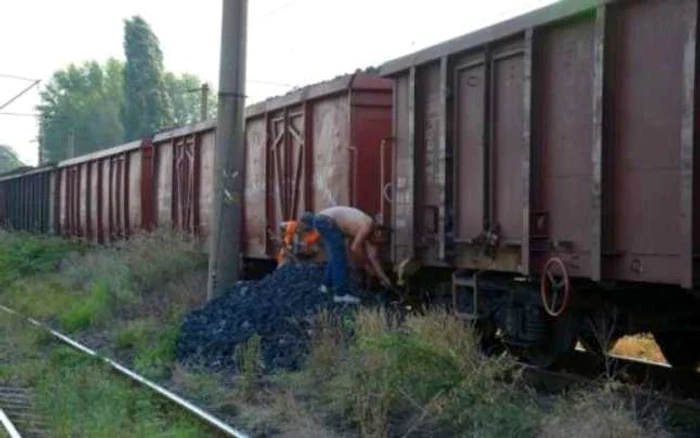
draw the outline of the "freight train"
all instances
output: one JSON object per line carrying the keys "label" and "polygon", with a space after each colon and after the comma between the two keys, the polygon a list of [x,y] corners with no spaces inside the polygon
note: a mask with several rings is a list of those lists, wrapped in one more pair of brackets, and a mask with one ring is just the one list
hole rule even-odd
{"label": "freight train", "polygon": [[[699,137],[698,0],[565,0],[383,64],[378,75],[359,73],[312,86],[249,107],[246,116],[246,156],[243,240],[245,258],[263,260],[275,255],[268,232],[280,221],[333,204],[356,205],[392,227],[391,258],[399,284],[430,286],[447,292],[456,313],[479,326],[486,344],[497,338],[530,362],[547,367],[569,353],[578,341],[595,354],[602,354],[622,335],[651,331],[668,361],[675,367],[695,367],[700,360],[700,308],[696,286],[700,277],[700,182],[700,153],[694,154]],[[212,172],[213,123],[165,132],[148,139],[0,179],[0,220],[9,226],[105,241],[126,236],[135,227],[150,228],[168,223],[207,236]]]}

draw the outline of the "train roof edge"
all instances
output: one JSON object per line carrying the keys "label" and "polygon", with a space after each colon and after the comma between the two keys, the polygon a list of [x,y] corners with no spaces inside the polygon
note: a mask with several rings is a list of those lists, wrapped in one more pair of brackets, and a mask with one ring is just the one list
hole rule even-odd
{"label": "train roof edge", "polygon": [[380,75],[384,77],[393,76],[412,67],[433,62],[443,57],[477,48],[491,42],[508,38],[523,32],[528,29],[538,27],[549,24],[588,12],[601,5],[614,3],[620,0],[562,0],[533,10],[506,20],[498,22],[437,44],[383,63],[380,68]]}

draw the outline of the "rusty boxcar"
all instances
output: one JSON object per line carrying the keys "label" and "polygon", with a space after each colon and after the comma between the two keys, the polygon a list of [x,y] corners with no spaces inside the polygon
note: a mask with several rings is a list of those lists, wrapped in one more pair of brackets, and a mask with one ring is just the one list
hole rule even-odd
{"label": "rusty boxcar", "polygon": [[384,78],[358,72],[298,90],[281,97],[247,107],[246,136],[245,223],[245,246],[248,257],[259,258],[271,255],[272,247],[269,231],[277,231],[279,222],[299,217],[303,211],[317,211],[332,205],[353,205],[373,216],[388,216],[390,207],[383,189],[390,181],[391,165],[389,143],[382,141],[391,137],[392,115],[392,82]]}
{"label": "rusty boxcar", "polygon": [[[268,230],[276,230],[279,222],[298,217],[302,212],[342,203],[356,206],[373,215],[386,215],[390,211],[384,188],[388,183],[391,170],[390,145],[382,141],[391,136],[392,84],[390,80],[366,73],[358,72],[295,90],[285,95],[250,106],[246,109],[245,182],[243,245],[245,257],[270,260],[274,251]],[[140,229],[148,230],[158,226],[172,226],[202,236],[208,248],[214,159],[215,123],[205,122],[157,133],[153,138],[136,141],[14,175],[0,176],[0,226],[13,229],[55,233],[67,237],[78,237],[101,243],[123,238]]]}
{"label": "rusty boxcar", "polygon": [[462,316],[479,321],[487,338],[499,327],[507,344],[535,362],[548,365],[570,350],[578,338],[590,349],[599,350],[626,333],[653,332],[668,361],[677,366],[696,365],[700,357],[700,313],[695,291],[700,278],[700,190],[698,140],[698,0],[565,0],[382,65],[382,74],[394,80],[394,228],[393,259],[401,276],[420,271],[419,267],[448,270],[455,307]]}

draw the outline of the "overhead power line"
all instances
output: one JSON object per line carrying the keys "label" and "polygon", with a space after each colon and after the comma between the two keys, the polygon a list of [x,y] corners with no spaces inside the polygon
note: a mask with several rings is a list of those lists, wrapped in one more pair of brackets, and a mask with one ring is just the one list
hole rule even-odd
{"label": "overhead power line", "polygon": [[255,83],[259,84],[268,85],[291,88],[296,86],[296,85],[285,83],[281,83],[277,82],[267,81],[252,79],[247,79],[247,82]]}
{"label": "overhead power line", "polygon": [[292,5],[298,1],[296,0],[292,0],[273,10],[264,15],[263,17],[268,17],[276,14],[282,10]]}
{"label": "overhead power line", "polygon": [[1,105],[0,106],[0,111],[7,107],[9,105],[27,92],[34,87],[39,84],[40,80],[35,80],[32,84],[24,89],[19,93],[13,97],[8,101]]}
{"label": "overhead power line", "polygon": [[27,81],[29,82],[36,81],[36,79],[19,76],[11,74],[6,74],[0,73],[0,78],[4,78],[11,79]]}
{"label": "overhead power line", "polygon": [[36,113],[26,113],[6,112],[0,112],[0,116],[7,116],[28,117],[40,117],[41,115],[42,114]]}

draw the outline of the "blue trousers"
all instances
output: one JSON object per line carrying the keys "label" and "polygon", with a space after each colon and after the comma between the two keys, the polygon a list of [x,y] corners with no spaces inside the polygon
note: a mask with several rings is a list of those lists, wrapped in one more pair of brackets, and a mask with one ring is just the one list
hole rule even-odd
{"label": "blue trousers", "polygon": [[313,222],[313,228],[319,232],[324,244],[327,260],[328,258],[323,283],[327,287],[332,288],[334,293],[338,295],[342,295],[348,292],[348,274],[347,257],[345,245],[345,236],[332,219],[322,215],[315,215]]}

